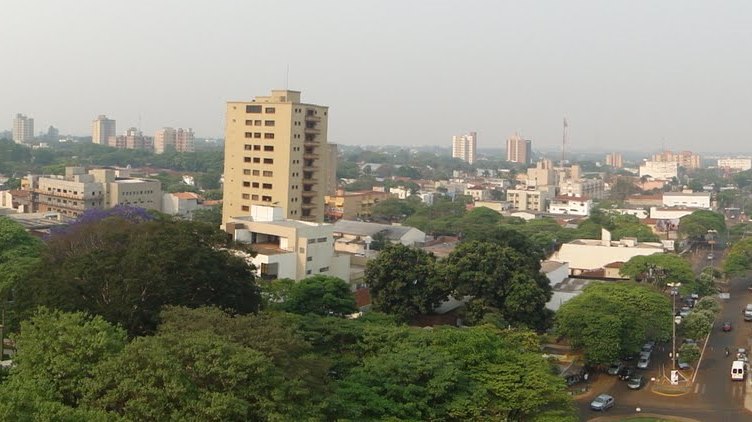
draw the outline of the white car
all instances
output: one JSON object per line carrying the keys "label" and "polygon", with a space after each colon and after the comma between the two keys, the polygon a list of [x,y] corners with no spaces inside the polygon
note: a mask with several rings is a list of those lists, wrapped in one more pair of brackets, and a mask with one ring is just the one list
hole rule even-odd
{"label": "white car", "polygon": [[612,396],[605,394],[600,394],[591,402],[590,407],[593,410],[604,411],[614,406],[615,404],[615,400]]}
{"label": "white car", "polygon": [[637,368],[642,369],[647,369],[649,365],[650,362],[649,357],[641,357],[638,362],[637,364]]}

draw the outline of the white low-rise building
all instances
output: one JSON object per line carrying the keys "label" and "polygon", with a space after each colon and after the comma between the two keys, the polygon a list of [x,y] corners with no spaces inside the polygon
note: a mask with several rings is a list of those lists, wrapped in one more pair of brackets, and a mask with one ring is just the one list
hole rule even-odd
{"label": "white low-rise building", "polygon": [[256,268],[257,276],[268,280],[280,278],[299,280],[315,275],[335,276],[349,282],[350,272],[350,256],[335,253],[334,247],[333,224],[317,223],[285,219],[282,208],[252,205],[249,216],[232,218],[222,228],[233,236],[234,240],[251,245],[256,255],[250,259]]}
{"label": "white low-rise building", "polygon": [[200,197],[196,193],[190,192],[176,192],[174,193],[164,193],[162,201],[162,212],[171,215],[186,219],[191,219],[193,211],[200,208],[199,201]]}
{"label": "white low-rise building", "polygon": [[675,207],[670,208],[660,207],[650,207],[650,218],[657,220],[678,220],[684,216],[692,214],[696,209],[681,208]]}
{"label": "white low-rise building", "polygon": [[701,209],[711,209],[711,192],[667,192],[663,194],[663,207],[681,207]]}
{"label": "white low-rise building", "polygon": [[592,200],[583,197],[571,196],[560,196],[551,200],[549,207],[549,213],[554,214],[570,215],[585,216],[589,216],[592,208]]}
{"label": "white low-rise building", "polygon": [[391,187],[393,188],[389,188],[389,193],[395,196],[399,199],[405,199],[411,195],[410,190],[405,188],[399,187]]}
{"label": "white low-rise building", "polygon": [[426,234],[420,230],[409,226],[393,225],[354,221],[340,220],[334,224],[333,231],[335,239],[335,250],[339,252],[345,252],[355,254],[366,254],[370,248],[370,243],[379,236],[392,243],[400,243],[406,246],[422,246],[426,241]]}
{"label": "white low-rise building", "polygon": [[739,157],[733,158],[727,157],[725,158],[719,158],[717,161],[717,166],[722,169],[730,170],[735,171],[744,171],[752,169],[752,158],[746,157]]}
{"label": "white low-rise building", "polygon": [[639,172],[640,177],[647,176],[659,180],[669,180],[678,176],[678,168],[679,166],[677,162],[653,161],[646,161],[640,165]]}
{"label": "white low-rise building", "polygon": [[550,260],[569,264],[571,275],[579,275],[597,270],[605,270],[607,265],[617,262],[626,262],[636,256],[644,256],[665,252],[661,243],[645,242],[639,242],[633,238],[625,238],[618,241],[612,241],[610,232],[604,229],[601,240],[577,239],[563,245],[550,259]]}

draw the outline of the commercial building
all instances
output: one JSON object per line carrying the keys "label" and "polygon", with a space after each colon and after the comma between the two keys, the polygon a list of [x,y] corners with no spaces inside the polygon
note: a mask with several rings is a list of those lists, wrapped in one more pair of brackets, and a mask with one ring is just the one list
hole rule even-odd
{"label": "commercial building", "polygon": [[477,132],[471,132],[465,135],[453,136],[452,143],[452,157],[460,159],[470,164],[475,163],[476,159]]}
{"label": "commercial building", "polygon": [[559,186],[559,194],[563,196],[570,196],[583,197],[595,199],[602,199],[605,194],[605,185],[602,179],[563,179]]}
{"label": "commercial building", "polygon": [[697,169],[702,167],[702,161],[700,155],[689,151],[682,151],[678,153],[674,153],[668,150],[666,150],[652,156],[651,161],[675,163],[686,169]]}
{"label": "commercial building", "polygon": [[734,171],[744,171],[752,169],[752,158],[739,157],[735,158],[729,158],[719,158],[717,161],[717,165],[719,168]]}
{"label": "commercial building", "polygon": [[618,153],[611,153],[606,155],[605,162],[606,160],[606,165],[619,169],[623,168],[623,158],[622,154]]}
{"label": "commercial building", "polygon": [[531,140],[525,140],[515,133],[514,135],[507,139],[507,161],[524,164],[530,164],[532,158],[531,147]]}
{"label": "commercial building", "polygon": [[252,205],[248,215],[240,217],[233,217],[223,224],[223,229],[233,236],[234,240],[251,245],[256,255],[248,258],[256,268],[257,276],[266,280],[285,278],[296,280],[319,274],[338,277],[348,282],[350,278],[350,257],[345,254],[341,255],[334,252],[333,224],[309,222],[284,218],[284,210],[280,207],[273,207]]}
{"label": "commercial building", "polygon": [[22,114],[16,114],[15,118],[13,119],[12,136],[14,142],[19,143],[26,143],[31,142],[34,138],[34,119]]}
{"label": "commercial building", "polygon": [[549,213],[554,214],[585,216],[589,216],[592,208],[592,201],[591,199],[579,196],[559,196],[552,199],[549,206]]}
{"label": "commercial building", "polygon": [[90,209],[106,209],[119,205],[129,205],[148,209],[161,210],[162,200],[161,184],[158,180],[135,178],[128,177],[127,173],[123,170],[103,169],[94,169],[87,171],[82,167],[66,167],[65,176],[46,176],[30,175],[24,179],[23,187],[32,192],[32,212],[58,212],[65,218],[75,218]]}
{"label": "commercial building", "polygon": [[507,201],[511,204],[514,209],[521,211],[532,211],[543,212],[547,211],[549,202],[555,195],[555,187],[552,186],[545,189],[534,190],[530,189],[511,189],[507,190]]}
{"label": "commercial building", "polygon": [[281,208],[286,218],[308,221],[324,221],[324,196],[331,187],[330,173],[337,162],[331,162],[331,145],[327,143],[328,107],[301,102],[301,92],[285,90],[273,90],[270,96],[257,97],[252,101],[227,103],[225,139],[223,223],[234,217],[247,215],[252,205],[275,205]]}
{"label": "commercial building", "polygon": [[703,209],[711,209],[711,192],[665,192],[663,195],[662,207],[679,207]]}
{"label": "commercial building", "polygon": [[527,169],[527,178],[526,182],[528,187],[551,186],[556,184],[556,173],[551,160],[541,160],[537,162],[535,167]]}
{"label": "commercial building", "polygon": [[327,221],[333,222],[342,219],[348,220],[365,219],[371,218],[373,209],[376,204],[391,197],[390,193],[374,191],[346,192],[342,189],[338,189],[335,195],[329,195],[325,196],[325,216]]}
{"label": "commercial building", "polygon": [[106,115],[99,115],[96,119],[92,121],[92,143],[103,145],[107,145],[110,138],[116,136],[116,120],[107,118]]}
{"label": "commercial building", "polygon": [[657,161],[646,161],[640,165],[639,172],[640,177],[649,177],[660,180],[669,180],[678,176],[678,170],[679,164],[675,162]]}

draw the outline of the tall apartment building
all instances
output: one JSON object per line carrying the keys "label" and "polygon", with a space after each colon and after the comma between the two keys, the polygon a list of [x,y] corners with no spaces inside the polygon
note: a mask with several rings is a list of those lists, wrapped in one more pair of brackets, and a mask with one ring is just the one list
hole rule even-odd
{"label": "tall apartment building", "polygon": [[616,168],[623,168],[623,158],[622,154],[618,153],[611,153],[606,155],[606,165]]}
{"label": "tall apartment building", "polygon": [[752,158],[737,157],[735,158],[727,157],[725,158],[719,158],[717,161],[717,166],[722,169],[734,171],[744,171],[752,169]]}
{"label": "tall apartment building", "polygon": [[191,128],[186,129],[179,128],[176,130],[175,145],[175,150],[178,152],[194,152],[195,148],[194,133]]}
{"label": "tall apartment building", "polygon": [[110,137],[115,137],[117,133],[116,130],[116,121],[113,119],[109,119],[104,115],[99,115],[96,119],[92,121],[92,143],[103,145],[107,145]]}
{"label": "tall apartment building", "polygon": [[678,153],[674,153],[668,150],[653,155],[650,161],[661,162],[673,162],[686,169],[696,169],[701,168],[702,161],[700,155],[689,151],[682,151]]}
{"label": "tall apartment building", "polygon": [[225,141],[223,225],[235,217],[248,216],[252,205],[276,206],[282,208],[284,217],[290,219],[319,222],[324,220],[324,196],[328,187],[327,173],[337,162],[331,162],[331,145],[327,143],[328,107],[301,102],[300,91],[273,90],[270,96],[260,96],[249,102],[227,102]]}
{"label": "tall apartment building", "polygon": [[194,134],[191,128],[186,130],[181,128],[176,129],[169,127],[164,127],[164,128],[157,130],[154,137],[154,153],[161,154],[168,151],[185,152],[194,152]]}
{"label": "tall apartment building", "polygon": [[525,164],[530,164],[532,156],[531,151],[531,140],[525,140],[515,133],[514,135],[507,139],[507,161]]}
{"label": "tall apartment building", "polygon": [[472,165],[476,160],[477,132],[471,132],[467,134],[458,136],[453,136],[452,141],[452,157],[460,159]]}
{"label": "tall apartment building", "polygon": [[161,210],[162,201],[161,184],[158,180],[134,178],[129,177],[123,170],[103,169],[94,169],[87,171],[81,167],[66,167],[64,176],[46,176],[30,175],[23,181],[23,187],[32,192],[32,211],[37,212],[56,212],[67,218],[75,218],[90,209],[105,209],[120,205],[130,205],[150,209]]}
{"label": "tall apartment building", "polygon": [[32,141],[34,138],[34,119],[26,116],[22,114],[16,114],[16,115],[13,121],[12,136],[14,142],[19,143],[26,143]]}
{"label": "tall apartment building", "polygon": [[154,147],[154,140],[151,138],[143,136],[142,132],[136,128],[131,127],[121,136],[110,136],[108,139],[108,145],[120,149],[143,149],[152,151]]}

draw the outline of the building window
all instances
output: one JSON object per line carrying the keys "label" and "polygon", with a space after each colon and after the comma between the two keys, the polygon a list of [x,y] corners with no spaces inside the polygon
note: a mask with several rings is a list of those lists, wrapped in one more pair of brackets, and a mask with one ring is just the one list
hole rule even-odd
{"label": "building window", "polygon": [[312,262],[312,257],[310,256],[308,256],[306,260],[308,261],[306,262]]}
{"label": "building window", "polygon": [[260,151],[261,149],[261,145],[253,145],[253,150],[256,151]]}
{"label": "building window", "polygon": [[247,105],[246,108],[246,113],[261,113],[262,111],[262,106],[260,105]]}
{"label": "building window", "polygon": [[244,181],[243,183],[243,187],[250,187],[250,182]]}
{"label": "building window", "polygon": [[272,197],[270,196],[262,196],[262,199],[260,199],[264,202],[272,202]]}
{"label": "building window", "polygon": [[263,171],[263,176],[266,177],[273,177],[273,172],[271,171]]}
{"label": "building window", "polygon": [[243,175],[251,175],[251,170],[247,169],[244,169],[243,171]]}
{"label": "building window", "polygon": [[245,144],[244,146],[244,150],[248,151],[252,149],[252,146],[249,144]]}
{"label": "building window", "polygon": [[325,237],[321,237],[323,238],[318,238],[317,241],[318,243],[322,243],[327,241],[327,238]]}
{"label": "building window", "polygon": [[274,150],[274,146],[266,145],[264,147],[264,151],[269,152],[273,152]]}
{"label": "building window", "polygon": [[244,211],[249,211],[249,206],[243,205],[242,207],[241,205],[241,210]]}
{"label": "building window", "polygon": [[265,120],[264,122],[264,126],[275,126],[275,121],[273,120]]}
{"label": "building window", "polygon": [[251,197],[252,200],[258,201],[259,199],[259,195],[255,194],[254,193]]}
{"label": "building window", "polygon": [[254,123],[255,126],[261,126],[261,120],[255,120]]}
{"label": "building window", "polygon": [[319,270],[319,272],[327,272],[329,271],[329,267],[321,267]]}
{"label": "building window", "polygon": [[307,243],[310,244],[311,244],[315,243],[315,239],[311,238],[312,239],[307,239]]}
{"label": "building window", "polygon": [[252,185],[253,188],[257,188],[259,187],[259,183],[257,182],[253,182]]}
{"label": "building window", "polygon": [[310,275],[312,272],[312,270],[307,270],[306,273],[306,275]]}
{"label": "building window", "polygon": [[253,170],[252,173],[253,176],[259,176],[259,170]]}
{"label": "building window", "polygon": [[261,138],[261,133],[254,133],[254,138],[259,139]]}
{"label": "building window", "polygon": [[265,133],[264,135],[264,139],[274,139],[274,134],[272,133]]}
{"label": "building window", "polygon": [[272,189],[272,184],[268,183],[264,183],[262,186],[263,189]]}
{"label": "building window", "polygon": [[269,158],[264,158],[263,162],[265,163],[263,164],[273,164],[273,159]]}
{"label": "building window", "polygon": [[252,132],[245,132],[245,138],[252,138],[253,135]]}
{"label": "building window", "polygon": [[266,107],[265,112],[270,114],[274,114],[276,110],[275,109],[274,107]]}
{"label": "building window", "polygon": [[251,162],[251,157],[244,157],[244,162],[247,163]]}
{"label": "building window", "polygon": [[250,195],[248,194],[244,194],[246,193],[242,194],[242,199],[248,200],[249,198],[250,200]]}
{"label": "building window", "polygon": [[305,253],[305,248],[301,247],[299,249],[299,253]]}
{"label": "building window", "polygon": [[253,163],[260,163],[260,158],[258,157],[254,157],[253,159]]}
{"label": "building window", "polygon": [[253,120],[245,120],[245,125],[250,126],[254,125],[253,124]]}

